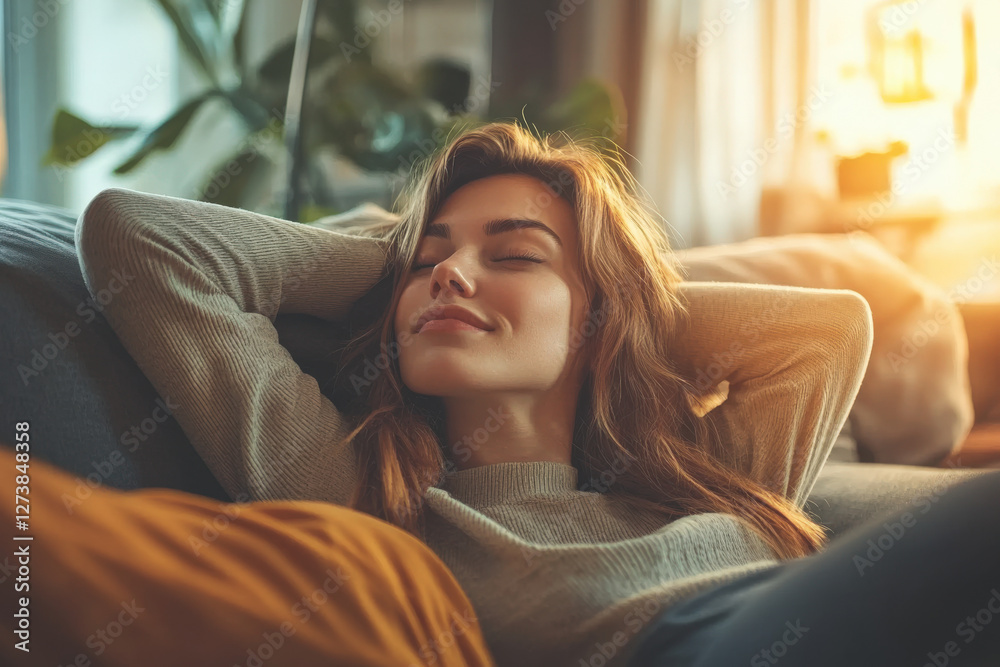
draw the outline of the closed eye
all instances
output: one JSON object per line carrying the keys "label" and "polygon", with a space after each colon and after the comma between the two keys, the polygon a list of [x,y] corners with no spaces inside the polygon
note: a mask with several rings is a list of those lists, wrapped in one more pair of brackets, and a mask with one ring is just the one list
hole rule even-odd
{"label": "closed eye", "polygon": [[[523,254],[513,255],[497,259],[496,261],[518,260],[529,261],[537,263],[543,263],[544,259],[529,253],[527,254]],[[435,266],[432,264],[419,264],[413,266],[411,270],[414,271],[418,271],[424,268]]]}

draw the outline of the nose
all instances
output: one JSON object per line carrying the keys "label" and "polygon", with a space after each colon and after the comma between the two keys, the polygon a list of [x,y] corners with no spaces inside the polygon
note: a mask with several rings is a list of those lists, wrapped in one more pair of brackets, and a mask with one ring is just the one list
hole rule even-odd
{"label": "nose", "polygon": [[450,259],[439,263],[432,269],[431,284],[431,288],[434,295],[446,287],[459,294],[466,295],[472,292],[472,286],[454,261],[453,263]]}

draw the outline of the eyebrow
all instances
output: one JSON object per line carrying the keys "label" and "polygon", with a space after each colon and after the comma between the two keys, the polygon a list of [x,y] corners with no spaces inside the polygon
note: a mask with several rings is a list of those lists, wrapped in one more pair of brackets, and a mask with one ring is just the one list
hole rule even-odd
{"label": "eyebrow", "polygon": [[[486,236],[494,236],[521,229],[535,229],[547,234],[561,247],[563,247],[562,241],[554,231],[538,220],[518,218],[495,218],[486,222],[483,227]],[[446,223],[432,223],[426,228],[425,237],[433,237],[451,240],[450,226]]]}

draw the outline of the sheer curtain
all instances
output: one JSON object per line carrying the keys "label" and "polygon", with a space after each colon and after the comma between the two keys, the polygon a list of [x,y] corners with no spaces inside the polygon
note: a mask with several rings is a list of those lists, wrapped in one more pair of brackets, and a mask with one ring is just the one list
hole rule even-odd
{"label": "sheer curtain", "polygon": [[636,175],[665,218],[676,249],[739,241],[758,235],[762,195],[770,185],[792,182],[799,167],[803,130],[812,107],[822,104],[822,95],[810,90],[809,24],[810,0],[648,0],[636,134]]}

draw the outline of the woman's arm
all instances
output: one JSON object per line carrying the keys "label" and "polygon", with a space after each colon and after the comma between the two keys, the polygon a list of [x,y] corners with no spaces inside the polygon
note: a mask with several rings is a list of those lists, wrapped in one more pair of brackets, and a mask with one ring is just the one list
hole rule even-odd
{"label": "woman's arm", "polygon": [[385,269],[385,246],[382,240],[339,234],[238,209],[121,189],[107,189],[96,195],[76,224],[76,243],[85,282],[112,328],[159,393],[179,406],[172,412],[200,455],[232,498],[246,492],[253,499],[302,498],[347,504],[356,478],[354,452],[337,444],[349,426],[310,374],[303,373],[279,339],[272,322],[278,313],[302,313],[333,321],[345,318],[354,302],[378,282]]}
{"label": "woman's arm", "polygon": [[872,349],[873,329],[871,312],[866,300],[854,291],[737,283],[693,281],[680,284],[690,315],[687,329],[681,334],[676,356],[681,372],[693,379],[698,389],[707,392],[724,379],[730,385],[727,399],[703,416],[719,434],[719,454],[733,468],[803,506],[845,422],[861,384]]}

